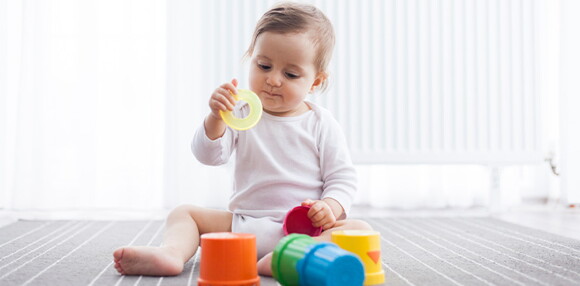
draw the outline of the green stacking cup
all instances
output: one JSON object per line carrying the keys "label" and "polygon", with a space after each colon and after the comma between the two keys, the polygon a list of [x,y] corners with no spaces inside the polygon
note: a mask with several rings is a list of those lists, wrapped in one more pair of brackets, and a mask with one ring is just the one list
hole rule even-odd
{"label": "green stacking cup", "polygon": [[300,281],[296,266],[299,260],[303,259],[309,246],[317,243],[318,242],[308,235],[294,233],[287,236],[280,240],[273,253],[272,266],[273,277],[282,285],[286,286],[295,285],[299,285],[299,281]]}

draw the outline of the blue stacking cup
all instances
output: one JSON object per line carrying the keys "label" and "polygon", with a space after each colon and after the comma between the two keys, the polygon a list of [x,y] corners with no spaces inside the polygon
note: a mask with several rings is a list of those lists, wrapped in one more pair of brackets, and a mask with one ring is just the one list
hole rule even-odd
{"label": "blue stacking cup", "polygon": [[335,243],[322,242],[309,246],[306,250],[306,255],[297,263],[296,268],[299,274],[300,285],[307,286],[356,286],[363,285],[365,278],[365,274],[363,265],[360,259],[355,255],[340,248]]}

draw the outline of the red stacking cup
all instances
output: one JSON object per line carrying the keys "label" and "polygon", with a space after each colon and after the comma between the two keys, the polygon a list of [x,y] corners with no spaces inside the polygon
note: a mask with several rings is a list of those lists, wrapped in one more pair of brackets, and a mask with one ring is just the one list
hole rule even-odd
{"label": "red stacking cup", "polygon": [[292,233],[305,234],[311,236],[316,236],[320,235],[322,231],[322,227],[317,227],[313,226],[311,221],[307,214],[311,206],[297,206],[290,210],[286,215],[283,222],[283,229],[285,236]]}

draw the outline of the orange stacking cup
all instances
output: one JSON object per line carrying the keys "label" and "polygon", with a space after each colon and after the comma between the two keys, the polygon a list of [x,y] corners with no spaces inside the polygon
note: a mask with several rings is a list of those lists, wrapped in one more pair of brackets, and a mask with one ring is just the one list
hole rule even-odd
{"label": "orange stacking cup", "polygon": [[200,274],[198,280],[198,286],[236,285],[245,286],[256,285],[260,285],[260,279],[257,273],[257,258],[256,239],[255,235],[240,233],[220,232],[218,233],[208,233],[201,236],[201,251]]}

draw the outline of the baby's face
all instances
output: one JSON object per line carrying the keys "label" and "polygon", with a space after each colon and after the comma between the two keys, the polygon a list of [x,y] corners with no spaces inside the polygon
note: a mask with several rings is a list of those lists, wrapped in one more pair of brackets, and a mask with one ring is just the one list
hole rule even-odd
{"label": "baby's face", "polygon": [[250,77],[250,89],[256,93],[260,98],[265,112],[278,116],[295,116],[303,113],[309,109],[304,100],[308,93],[323,80],[322,76],[317,74],[315,64],[316,50],[309,35],[305,33],[292,33],[282,34],[270,32],[265,32],[257,38],[253,54],[251,58]]}

